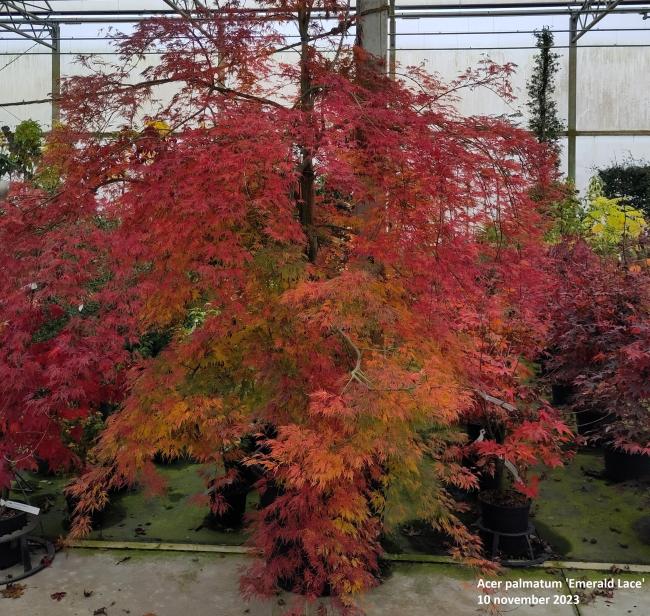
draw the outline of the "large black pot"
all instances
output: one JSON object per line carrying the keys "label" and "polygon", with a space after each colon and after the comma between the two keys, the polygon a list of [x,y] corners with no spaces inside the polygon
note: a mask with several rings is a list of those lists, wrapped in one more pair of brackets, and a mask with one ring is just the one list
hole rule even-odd
{"label": "large black pot", "polygon": [[605,466],[605,473],[607,477],[613,481],[619,482],[629,480],[650,479],[650,456],[643,455],[638,453],[634,454],[628,453],[611,447],[607,447],[604,452]]}
{"label": "large black pot", "polygon": [[[73,520],[74,512],[79,501],[79,498],[67,493],[65,494],[66,510],[66,519],[64,520],[64,524],[68,529],[71,525]],[[107,510],[110,505],[109,503],[104,509],[93,512],[90,516],[91,529],[96,530],[103,526],[104,521]]]}
{"label": "large black pot", "polygon": [[247,496],[250,488],[244,481],[236,480],[231,483],[224,485],[218,488],[218,494],[225,502],[227,506],[224,512],[218,514],[210,510],[206,520],[208,527],[220,529],[235,529],[243,526],[246,509]]}
{"label": "large black pot", "polygon": [[480,533],[487,551],[490,555],[494,545],[495,534],[506,533],[498,536],[498,554],[491,555],[509,559],[518,559],[524,557],[530,558],[528,541],[525,535],[529,528],[529,517],[531,504],[530,500],[522,504],[497,504],[490,502],[488,498],[494,491],[479,494],[479,500],[481,511],[482,522],[484,530]]}
{"label": "large black pot", "polygon": [[481,511],[481,515],[483,526],[489,530],[501,533],[524,533],[528,530],[531,502],[529,499],[525,504],[517,505],[509,505],[495,504],[489,501],[490,493],[486,492],[479,495],[479,500]]}
{"label": "large black pot", "polygon": [[[5,569],[11,567],[20,562],[21,557],[19,540],[16,539],[12,541],[0,543],[0,569]],[[0,538],[22,529],[26,525],[28,520],[26,512],[8,510],[14,514],[9,517],[0,517]]]}
{"label": "large black pot", "polygon": [[592,436],[602,430],[607,424],[611,422],[611,416],[607,413],[595,410],[580,410],[575,412],[577,433],[582,436]]}
{"label": "large black pot", "polygon": [[558,382],[551,384],[552,402],[553,406],[560,406],[569,404],[574,394],[574,388],[572,384]]}

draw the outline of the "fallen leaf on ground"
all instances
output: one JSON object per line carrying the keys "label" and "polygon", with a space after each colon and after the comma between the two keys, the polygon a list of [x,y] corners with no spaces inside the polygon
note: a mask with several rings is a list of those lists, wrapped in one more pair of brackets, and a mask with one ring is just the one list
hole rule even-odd
{"label": "fallen leaf on ground", "polygon": [[93,612],[93,616],[107,616],[106,608],[104,607],[102,607],[97,609]]}
{"label": "fallen leaf on ground", "polygon": [[58,601],[61,601],[67,594],[67,592],[63,591],[59,591],[61,592],[55,592],[50,595],[51,599]]}
{"label": "fallen leaf on ground", "polygon": [[26,586],[21,584],[8,584],[6,588],[0,591],[0,595],[4,598],[11,599],[16,599],[22,596],[25,592]]}
{"label": "fallen leaf on ground", "polygon": [[92,596],[94,591],[90,590],[91,591],[84,589],[83,594],[84,597],[87,598],[91,597]]}

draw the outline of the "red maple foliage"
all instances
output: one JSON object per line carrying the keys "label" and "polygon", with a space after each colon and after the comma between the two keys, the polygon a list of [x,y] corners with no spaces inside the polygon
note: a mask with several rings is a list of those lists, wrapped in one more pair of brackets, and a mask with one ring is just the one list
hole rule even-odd
{"label": "red maple foliage", "polygon": [[[526,132],[497,117],[461,117],[453,107],[457,90],[482,85],[509,97],[507,78],[513,67],[485,63],[448,85],[418,69],[406,69],[396,81],[388,80],[361,50],[342,44],[352,19],[336,4],[297,0],[268,3],[269,14],[241,11],[236,1],[194,18],[143,21],[119,46],[121,62],[66,81],[62,103],[66,123],[52,133],[45,162],[61,174],[61,186],[49,195],[25,186],[4,204],[0,220],[2,443],[1,483],[8,483],[12,469],[33,464],[34,454],[56,465],[75,462],[65,444],[78,436],[78,422],[107,402],[116,407],[85,471],[69,492],[78,499],[76,533],[88,531],[92,512],[105,506],[110,489],[137,482],[160,490],[153,457],[186,454],[214,469],[231,459],[264,471],[259,487],[277,493],[252,520],[253,542],[263,556],[243,580],[245,591],[271,594],[279,584],[313,598],[329,591],[348,605],[350,596],[377,583],[380,534],[392,493],[411,500],[415,513],[451,536],[455,553],[477,563],[481,543],[459,522],[449,487],[475,487],[477,479],[463,467],[459,419],[476,407],[478,390],[511,402],[526,395],[524,360],[535,356],[547,329],[544,307],[549,289],[542,208],[530,190],[548,184],[555,172],[551,155]],[[528,458],[553,435],[543,422],[520,422],[514,433]],[[297,16],[299,43],[287,44],[276,32]],[[317,10],[338,18],[338,27],[327,33],[318,23]],[[137,60],[152,51],[162,52],[157,63],[137,73]],[[152,335],[165,340],[155,354],[144,351]],[[298,50],[297,63],[277,54],[284,49]],[[242,445],[252,434],[261,445],[251,452]],[[211,483],[215,511],[226,507]]]}
{"label": "red maple foliage", "polygon": [[650,276],[647,270],[625,267],[609,258],[598,256],[582,241],[560,244],[555,252],[559,283],[554,296],[553,328],[551,332],[548,366],[552,378],[557,382],[574,386],[575,392],[570,407],[575,413],[596,412],[604,419],[596,422],[590,436],[631,453],[650,455]]}

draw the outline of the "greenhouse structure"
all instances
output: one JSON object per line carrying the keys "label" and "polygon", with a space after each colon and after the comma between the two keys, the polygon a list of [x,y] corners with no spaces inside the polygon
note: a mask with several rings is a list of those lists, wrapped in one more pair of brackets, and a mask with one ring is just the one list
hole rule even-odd
{"label": "greenhouse structure", "polygon": [[202,616],[514,614],[549,616],[650,615],[650,2],[633,0],[131,0],[0,0],[0,614],[4,616]]}

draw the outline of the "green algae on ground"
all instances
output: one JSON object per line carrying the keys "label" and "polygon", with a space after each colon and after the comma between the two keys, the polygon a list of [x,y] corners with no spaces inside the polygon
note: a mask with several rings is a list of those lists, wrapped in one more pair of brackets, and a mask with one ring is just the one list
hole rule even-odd
{"label": "green algae on ground", "polygon": [[[556,553],[566,560],[645,564],[650,564],[650,547],[647,540],[647,530],[650,495],[646,487],[635,484],[612,484],[597,476],[602,470],[602,456],[598,451],[588,450],[580,453],[564,467],[551,471],[541,485],[540,497],[535,501],[533,520],[542,538],[549,542]],[[239,545],[247,539],[244,532],[219,532],[202,526],[208,507],[193,502],[192,497],[204,491],[205,482],[199,473],[200,466],[186,463],[159,466],[160,472],[167,482],[168,490],[163,496],[149,498],[137,490],[116,494],[104,516],[102,527],[92,533],[89,538],[122,541]],[[62,490],[68,478],[31,476],[30,480],[37,490],[29,497],[36,504],[47,508],[42,517],[44,535],[54,538],[65,534],[66,505]],[[384,548],[394,554],[444,554],[444,542],[421,522],[415,520],[387,534]],[[258,498],[254,492],[249,495],[248,510],[253,512]]]}
{"label": "green algae on ground", "polygon": [[[603,470],[602,453],[596,450],[581,451],[568,465],[551,472],[541,484],[540,495],[535,504],[535,521],[543,537],[560,552],[567,542],[571,549],[563,555],[567,560],[639,564],[650,564],[650,546],[642,542],[638,530],[639,520],[647,516],[650,499],[650,493],[647,488],[634,482],[615,484],[598,477]],[[562,546],[558,542],[558,538],[562,540]]]}
{"label": "green algae on ground", "polygon": [[[159,542],[176,543],[241,545],[247,537],[243,532],[220,532],[203,527],[203,523],[208,511],[207,506],[194,503],[193,497],[205,491],[205,483],[199,472],[202,466],[186,463],[168,465],[161,465],[158,470],[167,483],[168,490],[161,496],[147,497],[141,489],[129,490],[112,496],[110,504],[101,517],[101,523],[87,538],[117,541]],[[38,505],[47,502],[48,510],[42,514],[43,534],[48,537],[56,538],[67,534],[67,510],[63,489],[69,478],[64,476],[44,477],[35,475],[28,478],[36,490],[28,498]],[[248,507],[252,511],[258,499],[257,493],[250,493]]]}

